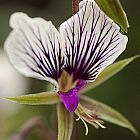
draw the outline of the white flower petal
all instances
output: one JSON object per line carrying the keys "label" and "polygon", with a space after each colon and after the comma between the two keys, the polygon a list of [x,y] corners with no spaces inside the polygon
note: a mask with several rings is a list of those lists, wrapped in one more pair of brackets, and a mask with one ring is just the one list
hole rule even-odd
{"label": "white flower petal", "polygon": [[15,67],[18,71],[27,76],[49,81],[56,85],[58,90],[57,78],[58,79],[59,78],[61,71],[61,69],[64,63],[63,50],[62,51],[63,42],[58,31],[57,30],[50,21],[46,21],[41,18],[31,18],[26,15],[27,14],[21,13],[16,13],[11,16],[10,22],[10,26],[14,29],[13,30],[10,34],[5,43],[5,48],[7,52],[11,62]]}
{"label": "white flower petal", "polygon": [[65,39],[66,45],[66,58],[67,56],[65,68],[68,73],[73,74],[75,79],[81,79],[86,80],[90,82],[95,80],[95,79],[103,69],[104,69],[109,65],[114,62],[117,57],[125,50],[128,39],[126,36],[120,33],[120,27],[116,24],[109,18],[105,14],[103,11],[101,11],[97,4],[92,0],[86,1],[88,0],[85,0],[80,3],[80,11],[61,25],[60,28],[60,32]]}

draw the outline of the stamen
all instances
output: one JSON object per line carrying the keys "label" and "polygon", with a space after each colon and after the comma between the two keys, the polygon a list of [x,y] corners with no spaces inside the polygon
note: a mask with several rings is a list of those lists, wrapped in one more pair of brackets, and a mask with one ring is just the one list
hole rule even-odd
{"label": "stamen", "polygon": [[81,118],[82,122],[84,123],[85,127],[86,130],[85,135],[88,135],[89,130],[88,132],[88,126],[85,121]]}
{"label": "stamen", "polygon": [[107,128],[105,126],[100,123],[100,122],[95,120],[94,122],[99,126],[104,129],[105,128]]}
{"label": "stamen", "polygon": [[97,123],[92,123],[93,126],[97,129],[99,129],[99,125],[95,124]]}
{"label": "stamen", "polygon": [[76,120],[77,121],[79,121],[81,119],[80,115]]}
{"label": "stamen", "polygon": [[77,121],[81,120],[82,121],[84,125],[86,130],[85,135],[88,135],[89,130],[88,132],[88,126],[84,120],[84,119],[81,118],[79,114],[77,114],[78,116],[79,117],[75,120]]}

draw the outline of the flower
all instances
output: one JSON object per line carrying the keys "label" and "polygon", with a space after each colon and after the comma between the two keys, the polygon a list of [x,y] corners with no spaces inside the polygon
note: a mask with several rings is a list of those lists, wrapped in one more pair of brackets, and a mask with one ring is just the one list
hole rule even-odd
{"label": "flower", "polygon": [[78,12],[66,21],[60,25],[59,31],[54,27],[52,23],[41,18],[31,18],[23,13],[16,13],[11,16],[10,25],[13,29],[5,43],[5,49],[9,57],[11,62],[17,70],[26,76],[48,81],[55,85],[54,91],[34,94],[30,94],[16,97],[0,97],[1,98],[10,100],[22,104],[34,105],[51,104],[57,104],[58,128],[58,140],[66,139],[70,140],[73,128],[73,117],[74,113],[78,116],[77,120],[81,119],[86,128],[86,136],[88,133],[88,127],[86,121],[97,128],[105,128],[102,121],[107,121],[129,129],[136,135],[138,134],[136,130],[130,122],[120,113],[108,106],[100,102],[79,94],[85,92],[86,92],[102,83],[118,72],[135,59],[140,57],[139,55],[122,60],[113,64],[112,64],[123,51],[125,50],[128,38],[120,32],[120,27],[111,20],[98,6],[93,0],[84,0],[79,3],[80,9]]}
{"label": "flower", "polygon": [[29,18],[26,14],[22,13],[16,13],[12,15],[10,21],[10,25],[13,30],[10,34],[5,43],[5,50],[6,50],[11,62],[17,70],[26,76],[48,81],[54,84],[56,87],[55,91],[57,92],[61,100],[69,112],[73,112],[76,110],[79,103],[79,94],[80,90],[86,86],[89,82],[93,82],[102,71],[108,66],[113,63],[120,54],[125,50],[128,38],[120,32],[120,27],[111,20],[98,6],[94,1],[90,0],[83,0],[80,4],[80,8],[79,12],[60,25],[59,32],[50,21],[46,21],[41,18]]}

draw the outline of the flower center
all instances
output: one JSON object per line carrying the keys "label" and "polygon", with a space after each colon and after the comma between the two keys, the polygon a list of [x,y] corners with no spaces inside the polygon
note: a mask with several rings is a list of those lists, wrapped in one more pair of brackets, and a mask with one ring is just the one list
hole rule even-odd
{"label": "flower center", "polygon": [[79,80],[74,81],[73,79],[73,75],[71,75],[67,72],[64,70],[63,70],[60,77],[58,81],[59,85],[59,91],[66,92],[70,90],[71,89],[75,88],[78,81]]}

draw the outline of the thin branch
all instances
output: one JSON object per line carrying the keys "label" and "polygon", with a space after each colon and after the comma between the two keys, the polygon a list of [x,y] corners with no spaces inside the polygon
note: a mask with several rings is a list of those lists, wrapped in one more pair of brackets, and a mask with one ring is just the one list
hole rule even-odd
{"label": "thin branch", "polygon": [[72,0],[73,12],[75,15],[79,10],[79,0]]}
{"label": "thin branch", "polygon": [[29,135],[33,129],[37,128],[39,130],[38,133],[41,139],[44,140],[50,140],[52,138],[52,140],[55,139],[51,137],[54,135],[47,129],[46,122],[42,117],[38,116],[33,118],[32,118],[25,123],[21,128],[19,133],[18,133],[13,136],[12,135],[12,140],[26,140]]}

